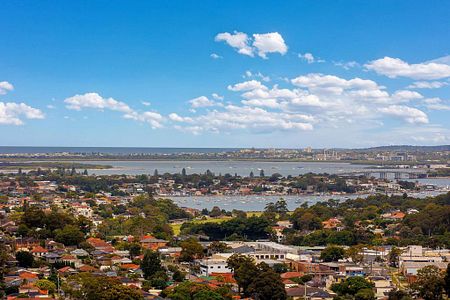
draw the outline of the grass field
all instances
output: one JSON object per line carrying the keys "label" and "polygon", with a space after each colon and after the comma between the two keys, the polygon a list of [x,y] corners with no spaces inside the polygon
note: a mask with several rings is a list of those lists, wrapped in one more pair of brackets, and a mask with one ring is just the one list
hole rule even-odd
{"label": "grass field", "polygon": [[[231,219],[231,217],[227,217],[225,216],[223,217],[215,218],[199,219],[195,219],[191,221],[191,222],[195,224],[214,223],[220,223],[225,221]],[[181,225],[183,224],[171,224],[172,229],[175,235],[179,235],[180,233]]]}

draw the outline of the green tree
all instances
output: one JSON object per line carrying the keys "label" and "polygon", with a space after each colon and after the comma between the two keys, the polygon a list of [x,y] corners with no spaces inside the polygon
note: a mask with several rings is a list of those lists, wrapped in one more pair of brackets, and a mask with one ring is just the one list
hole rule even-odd
{"label": "green tree", "polygon": [[222,211],[221,210],[218,206],[214,206],[210,212],[209,215],[211,217],[220,217],[222,215]]}
{"label": "green tree", "polygon": [[221,253],[225,252],[230,249],[227,244],[219,241],[213,241],[210,245],[209,243],[208,250],[212,253]]}
{"label": "green tree", "polygon": [[375,294],[372,288],[366,288],[358,291],[355,295],[355,300],[375,300]]}
{"label": "green tree", "polygon": [[364,278],[359,276],[354,276],[346,279],[342,282],[340,283],[336,283],[331,286],[331,290],[338,294],[339,296],[350,295],[355,296],[359,291],[367,289],[371,289],[373,288],[373,284],[369,282]]}
{"label": "green tree", "polygon": [[160,258],[158,253],[154,251],[150,250],[147,250],[144,255],[144,257],[140,265],[143,272],[145,279],[149,279],[153,276],[158,272],[164,270],[162,266]]}
{"label": "green tree", "polygon": [[450,297],[450,264],[448,264],[445,276],[444,277],[445,286],[444,288],[448,297]]}
{"label": "green tree", "polygon": [[390,266],[394,267],[398,267],[399,259],[399,258],[403,251],[400,249],[394,246],[395,247],[392,247],[388,255],[388,259]]}
{"label": "green tree", "polygon": [[239,289],[243,291],[244,295],[250,296],[248,289],[250,285],[257,276],[258,274],[258,270],[252,258],[250,257],[238,254],[234,254],[228,258],[227,263],[227,267],[233,270],[234,277],[237,282]]}
{"label": "green tree", "polygon": [[85,238],[83,233],[77,226],[71,225],[65,225],[63,229],[59,229],[55,230],[56,235],[55,236],[55,240],[64,244],[68,246],[73,245],[77,245],[82,242]]}
{"label": "green tree", "polygon": [[412,289],[416,291],[419,296],[426,300],[439,300],[443,298],[443,293],[445,284],[444,277],[441,273],[438,267],[434,266],[426,266],[418,271],[417,276],[417,280],[411,286]]}
{"label": "green tree", "polygon": [[89,273],[82,273],[72,276],[67,279],[67,284],[63,286],[65,293],[72,298],[86,300],[120,300],[124,299],[131,300],[142,300],[144,299],[140,291],[121,284],[121,282],[116,279],[104,276],[95,276]]}
{"label": "green tree", "polygon": [[203,251],[203,246],[194,238],[190,238],[180,243],[182,250],[180,254],[179,260],[182,261],[189,262],[194,260],[195,259],[202,258],[204,254]]}
{"label": "green tree", "polygon": [[406,291],[400,290],[393,290],[388,293],[388,300],[411,300],[412,298]]}
{"label": "green tree", "polygon": [[273,300],[271,299],[283,300],[287,298],[285,287],[279,275],[271,269],[269,268],[264,271],[260,272],[252,281],[248,287],[248,294],[256,299],[263,300]]}
{"label": "green tree", "polygon": [[325,262],[332,262],[337,261],[340,259],[344,258],[345,252],[344,248],[338,246],[334,246],[332,245],[325,248],[325,249],[321,251],[320,259],[324,261]]}
{"label": "green tree", "polygon": [[54,294],[56,291],[56,287],[55,283],[49,280],[45,279],[40,279],[35,283],[36,287],[37,287],[42,290],[47,290],[49,294]]}
{"label": "green tree", "polygon": [[346,250],[345,251],[345,257],[350,258],[351,258],[353,262],[358,264],[362,262],[364,258],[363,253],[362,255],[363,246],[359,245],[357,245],[355,246],[350,247]]}
{"label": "green tree", "polygon": [[28,251],[18,251],[16,254],[16,260],[17,260],[20,267],[28,268],[33,266],[34,258],[32,254]]}

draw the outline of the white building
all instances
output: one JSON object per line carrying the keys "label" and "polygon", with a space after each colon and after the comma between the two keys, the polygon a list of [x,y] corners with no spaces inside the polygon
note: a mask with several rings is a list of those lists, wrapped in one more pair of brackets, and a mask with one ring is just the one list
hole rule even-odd
{"label": "white building", "polygon": [[224,259],[204,259],[199,261],[200,271],[201,276],[209,276],[213,273],[232,273],[232,270],[227,267],[227,261]]}

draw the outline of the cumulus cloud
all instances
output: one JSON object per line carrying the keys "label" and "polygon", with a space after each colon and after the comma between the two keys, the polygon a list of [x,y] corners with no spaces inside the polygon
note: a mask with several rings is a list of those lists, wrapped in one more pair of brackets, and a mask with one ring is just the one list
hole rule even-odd
{"label": "cumulus cloud", "polygon": [[217,34],[214,41],[220,42],[224,42],[230,46],[236,49],[238,53],[249,56],[254,57],[256,54],[261,57],[265,59],[267,58],[267,54],[272,53],[278,53],[283,55],[287,52],[288,48],[282,36],[278,32],[264,33],[262,34],[256,33],[249,37],[246,33],[234,31],[233,33],[225,32]]}
{"label": "cumulus cloud", "polygon": [[22,118],[31,119],[44,119],[44,114],[40,109],[34,108],[24,103],[6,102],[0,102],[0,124],[11,125],[24,125]]}
{"label": "cumulus cloud", "polygon": [[209,99],[205,96],[202,96],[189,100],[189,102],[193,108],[210,107],[215,105],[215,102]]}
{"label": "cumulus cloud", "polygon": [[123,113],[124,118],[146,123],[150,124],[152,128],[161,128],[163,120],[164,120],[163,116],[156,112],[149,111],[141,112],[135,110],[125,103],[111,98],[105,98],[97,93],[88,93],[80,95],[76,95],[65,99],[64,101],[66,104],[66,108],[73,110],[81,111],[83,109],[97,109],[102,111],[106,110],[117,111]]}
{"label": "cumulus cloud", "polygon": [[212,96],[214,99],[222,101],[224,98],[224,97],[216,93],[213,93]]}
{"label": "cumulus cloud", "polygon": [[210,57],[214,59],[219,59],[223,58],[223,57],[215,53],[210,54]]}
{"label": "cumulus cloud", "polygon": [[153,129],[161,128],[163,127],[162,123],[164,119],[162,115],[156,112],[149,111],[141,112],[132,111],[130,112],[125,114],[123,117],[127,119],[131,119],[137,121],[145,123],[148,123],[152,128]]}
{"label": "cumulus cloud", "polygon": [[298,57],[303,60],[310,64],[317,62],[318,63],[322,63],[326,61],[324,60],[319,58],[313,57],[315,56],[311,53],[306,53],[302,54],[298,54]]}
{"label": "cumulus cloud", "polygon": [[81,111],[84,108],[90,108],[102,110],[106,109],[110,110],[123,112],[128,113],[132,112],[132,110],[126,103],[118,101],[112,98],[104,98],[97,93],[88,93],[81,95],[76,95],[68,98],[64,100],[68,109]]}
{"label": "cumulus cloud", "polygon": [[258,89],[256,88],[263,89],[267,89],[260,81],[254,80],[249,80],[251,81],[247,81],[240,83],[238,83],[234,85],[230,85],[228,86],[228,90],[235,91],[235,92],[240,91],[244,91]]}
{"label": "cumulus cloud", "polygon": [[294,113],[312,114],[317,122],[334,126],[353,122],[382,124],[382,119],[386,117],[400,118],[408,123],[422,124],[428,122],[428,115],[416,108],[397,104],[423,99],[423,95],[415,91],[405,90],[398,90],[391,94],[382,86],[378,85],[375,81],[359,78],[345,79],[337,76],[312,73],[292,78],[291,82],[296,88],[280,88],[277,84],[270,88],[255,80],[242,82],[229,86],[229,90],[241,93],[241,103],[246,106],[280,111],[287,114]]}
{"label": "cumulus cloud", "polygon": [[406,90],[397,90],[392,96],[393,99],[396,100],[400,102],[406,102],[412,100],[418,99],[422,99],[424,97],[419,93],[414,91]]}
{"label": "cumulus cloud", "polygon": [[445,101],[437,97],[433,98],[429,98],[424,100],[425,106],[430,110],[446,111],[450,111],[450,104],[446,102],[450,102],[449,101]]}
{"label": "cumulus cloud", "polygon": [[253,44],[259,56],[263,58],[267,58],[267,53],[279,53],[282,55],[286,54],[288,48],[282,36],[277,32],[271,32],[273,33],[257,34],[253,34],[254,41]]}
{"label": "cumulus cloud", "polygon": [[243,75],[242,77],[245,78],[258,78],[265,82],[269,82],[271,80],[270,77],[265,75],[260,72],[258,72],[254,73],[249,70],[247,70]]}
{"label": "cumulus cloud", "polygon": [[203,132],[229,132],[235,130],[247,130],[253,132],[260,133],[276,131],[293,130],[312,130],[314,118],[312,116],[301,114],[289,114],[277,112],[273,112],[257,107],[226,105],[222,111],[215,110],[210,111],[205,114],[186,120],[182,117],[178,116],[172,116],[178,121],[183,121],[189,123],[185,126],[177,125],[176,129],[186,131],[195,134],[199,134]]}
{"label": "cumulus cloud", "polygon": [[379,74],[387,76],[390,78],[405,77],[420,80],[432,80],[450,77],[450,65],[441,63],[431,62],[420,63],[414,64],[410,64],[398,58],[385,57],[370,62],[364,65],[368,70],[372,70]]}
{"label": "cumulus cloud", "polygon": [[249,46],[249,38],[247,34],[245,33],[234,31],[234,33],[230,33],[226,32],[217,34],[215,38],[215,41],[219,42],[223,42],[222,41],[226,43],[230,46],[236,49],[240,54],[247,55],[253,57],[254,55],[253,50],[251,46]]}
{"label": "cumulus cloud", "polygon": [[14,90],[14,86],[10,83],[6,81],[1,81],[0,84],[0,95],[3,95],[9,92],[10,91]]}
{"label": "cumulus cloud", "polygon": [[333,61],[333,63],[334,65],[342,68],[346,70],[348,70],[352,68],[356,68],[361,66],[360,65],[358,62],[354,61],[346,61],[348,62],[342,61]]}
{"label": "cumulus cloud", "polygon": [[443,87],[448,85],[448,82],[438,81],[417,81],[408,86],[407,88],[414,89],[435,89]]}
{"label": "cumulus cloud", "polygon": [[349,80],[344,79],[333,75],[325,75],[318,73],[313,73],[306,75],[297,77],[291,80],[292,84],[301,87],[307,88],[314,91],[326,92],[334,94],[342,94],[344,90],[349,89],[359,89],[374,90],[378,90],[382,88],[375,82],[371,80],[356,78]]}
{"label": "cumulus cloud", "polygon": [[429,122],[428,117],[424,112],[416,108],[400,105],[391,105],[387,107],[379,108],[379,111],[384,114],[403,119],[407,122],[413,124],[426,124]]}
{"label": "cumulus cloud", "polygon": [[152,104],[150,102],[146,101],[142,101],[141,104],[145,106],[149,106]]}

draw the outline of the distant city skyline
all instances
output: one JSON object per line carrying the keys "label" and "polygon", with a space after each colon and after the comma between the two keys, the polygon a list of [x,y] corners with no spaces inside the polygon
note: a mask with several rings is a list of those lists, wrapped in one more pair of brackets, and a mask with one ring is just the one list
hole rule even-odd
{"label": "distant city skyline", "polygon": [[163,1],[142,2],[66,1],[10,1],[3,3],[0,12],[0,25],[3,30],[0,46],[0,146],[149,147],[212,148],[360,148],[389,145],[449,145],[450,138],[450,3],[446,1],[383,1],[372,2],[348,1],[287,1],[229,2]]}

